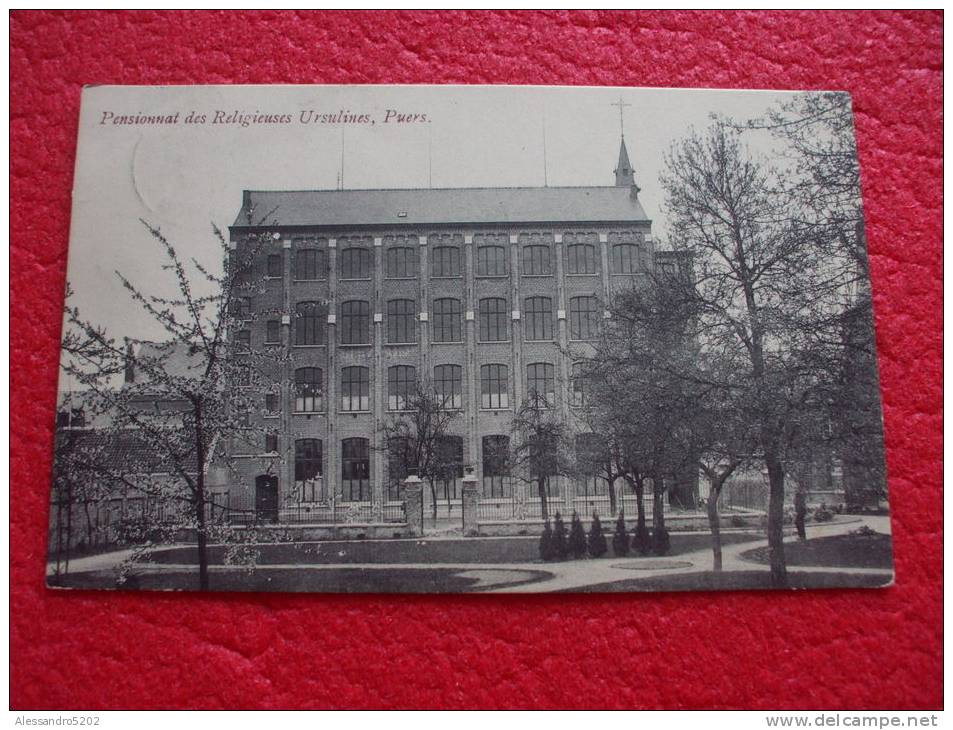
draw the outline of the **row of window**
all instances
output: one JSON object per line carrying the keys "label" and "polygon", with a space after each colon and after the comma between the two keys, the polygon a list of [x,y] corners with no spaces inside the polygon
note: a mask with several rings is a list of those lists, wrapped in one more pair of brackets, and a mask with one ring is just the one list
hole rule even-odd
{"label": "row of window", "polygon": [[[323,443],[320,439],[307,438],[295,440],[294,471],[295,495],[300,502],[320,502],[328,499],[327,488],[323,480]],[[356,437],[343,440],[341,446],[341,465],[342,493],[344,501],[370,501],[370,444],[368,438]],[[482,471],[485,497],[503,497],[512,495],[512,484],[509,467],[509,437],[505,435],[491,435],[482,437]],[[437,445],[441,463],[447,465],[436,485],[439,499],[456,499],[460,497],[460,480],[463,476],[464,462],[463,438],[459,436],[443,436]],[[605,496],[608,482],[594,474],[601,468],[598,462],[587,458],[587,453],[593,450],[592,442],[601,443],[599,436],[591,434],[579,434],[575,439],[576,455],[592,474],[579,480],[576,490],[578,496]],[[414,466],[410,449],[393,442],[388,446],[387,499],[396,500],[401,499],[400,486]],[[275,435],[275,448],[268,451],[277,451],[277,438]]]}
{"label": "row of window", "polygon": [[[300,413],[312,413],[325,411],[323,369],[315,367],[303,367],[295,370],[294,389],[294,411]],[[480,407],[484,409],[509,409],[509,367],[503,364],[487,364],[480,367]],[[370,369],[361,365],[342,368],[341,385],[341,411],[370,411]],[[416,367],[408,365],[398,365],[387,368],[387,406],[389,410],[406,410],[412,407],[418,383]],[[434,367],[433,389],[445,409],[459,409],[463,408],[463,369],[460,365],[446,364]],[[545,406],[555,405],[556,389],[555,369],[552,363],[532,363],[526,366],[526,384],[528,397]],[[579,363],[573,365],[570,393],[572,405],[585,405],[587,387]],[[272,409],[266,399],[266,409],[272,412],[277,410],[277,400],[271,402]]]}
{"label": "row of window", "polygon": [[[509,325],[511,314],[506,298],[482,298],[478,304],[478,338],[480,342],[504,342],[510,339]],[[414,344],[417,339],[417,314],[415,301],[410,299],[393,299],[386,303],[386,342],[398,344]],[[327,318],[327,306],[319,302],[299,302],[295,308],[294,345],[325,345],[325,326]],[[554,316],[553,301],[551,297],[535,296],[524,299],[523,330],[525,339],[542,341],[554,339]],[[441,298],[433,301],[432,334],[433,342],[459,342],[463,341],[462,304],[459,299]],[[370,303],[363,300],[342,302],[339,335],[341,344],[370,344]],[[569,316],[570,340],[585,340],[594,338],[598,332],[599,306],[595,296],[578,296],[570,299]],[[265,331],[265,344],[279,344],[281,339],[279,320],[268,320]],[[236,344],[240,350],[252,347],[250,330],[240,330],[236,335]]]}
{"label": "row of window", "polygon": [[[372,278],[374,256],[371,249],[363,247],[348,247],[338,253],[338,275],[341,280],[368,280]],[[292,260],[292,278],[298,281],[321,280],[328,278],[327,250],[314,248],[303,248],[295,251]],[[413,279],[419,276],[418,248],[398,246],[386,248],[384,255],[385,278]],[[509,275],[509,260],[507,247],[500,245],[483,245],[476,248],[476,277],[505,277]],[[635,243],[618,243],[612,245],[610,251],[610,271],[617,274],[632,274],[646,269],[645,248]],[[436,246],[430,252],[430,276],[436,278],[453,278],[463,276],[463,255],[460,246]],[[553,248],[549,245],[532,244],[521,247],[521,275],[526,276],[549,276],[554,274]],[[566,247],[566,272],[571,275],[594,275],[598,273],[599,254],[596,245],[588,243],[574,243]],[[268,255],[265,261],[265,275],[270,278],[281,278],[284,274],[282,253]]]}

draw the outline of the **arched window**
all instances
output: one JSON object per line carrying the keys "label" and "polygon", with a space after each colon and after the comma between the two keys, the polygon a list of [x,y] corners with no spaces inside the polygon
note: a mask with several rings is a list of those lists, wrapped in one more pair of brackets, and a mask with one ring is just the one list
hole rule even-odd
{"label": "arched window", "polygon": [[500,364],[488,364],[480,367],[481,381],[481,408],[488,409],[504,409],[509,407],[508,398],[508,369],[506,365]]}
{"label": "arched window", "polygon": [[319,368],[309,367],[295,369],[295,395],[294,408],[295,412],[305,413],[320,412],[324,410],[323,401],[323,371]]}
{"label": "arched window", "polygon": [[458,365],[447,364],[434,367],[434,385],[435,391],[444,409],[462,409],[462,368]]}
{"label": "arched window", "polygon": [[524,313],[525,317],[524,336],[526,340],[553,340],[553,320],[552,299],[548,297],[530,297],[525,300]]}
{"label": "arched window", "polygon": [[409,399],[413,394],[416,387],[416,372],[414,366],[402,365],[388,367],[388,410],[405,410],[409,408]]}
{"label": "arched window", "polygon": [[342,374],[342,411],[369,411],[369,371],[367,367],[357,366],[343,367]]}
{"label": "arched window", "polygon": [[632,274],[641,271],[640,260],[640,249],[636,244],[628,243],[619,243],[612,246],[612,272],[616,274]]}
{"label": "arched window", "polygon": [[503,277],[507,276],[507,259],[505,247],[493,245],[478,246],[477,253],[477,270],[476,275],[480,277]]}
{"label": "arched window", "polygon": [[461,275],[461,257],[460,248],[456,246],[439,246],[434,248],[431,254],[431,276],[436,277],[457,277]]}
{"label": "arched window", "polygon": [[551,407],[555,405],[555,375],[554,366],[549,363],[532,363],[527,366],[527,392],[529,399],[534,401],[541,407]]}
{"label": "arched window", "polygon": [[463,438],[459,436],[443,436],[436,439],[435,450],[435,457],[437,478],[436,485],[438,499],[450,500],[460,498],[460,481],[463,476]]}
{"label": "arched window", "polygon": [[585,365],[577,362],[572,364],[571,389],[571,405],[581,407],[586,405],[588,400],[589,390],[588,376],[586,372]]}
{"label": "arched window", "polygon": [[479,341],[484,342],[497,342],[509,340],[508,324],[509,312],[508,314],[506,300],[502,298],[486,298],[479,301]]}
{"label": "arched window", "polygon": [[295,491],[300,502],[316,502],[325,500],[323,473],[323,459],[322,442],[317,439],[297,439],[295,443],[295,458],[294,467]]}
{"label": "arched window", "polygon": [[482,457],[483,497],[507,497],[512,496],[512,484],[509,475],[509,437],[505,435],[492,435],[482,437]]}
{"label": "arched window", "polygon": [[462,342],[461,309],[461,303],[459,299],[443,298],[434,301],[433,322],[433,337],[435,342]]}
{"label": "arched window", "polygon": [[578,243],[567,246],[567,273],[576,275],[597,273],[597,257],[596,248],[593,244]]}
{"label": "arched window", "polygon": [[296,305],[295,316],[295,345],[323,345],[325,338],[324,332],[327,310],[323,303],[311,301],[309,302],[300,302]]}
{"label": "arched window", "polygon": [[596,337],[599,320],[598,315],[598,304],[595,296],[580,296],[570,299],[570,340],[587,340]]}
{"label": "arched window", "polygon": [[539,276],[552,274],[552,266],[551,247],[547,245],[541,245],[536,244],[524,246],[522,250],[522,273],[526,276]]}
{"label": "arched window", "polygon": [[347,502],[366,501],[370,500],[369,463],[369,439],[357,437],[342,440],[342,500]]}
{"label": "arched window", "polygon": [[606,444],[606,439],[595,433],[583,433],[576,436],[574,440],[577,464],[579,468],[579,478],[577,482],[577,495],[585,497],[602,497],[608,495],[608,482],[602,475],[609,458],[609,454]]}
{"label": "arched window", "polygon": [[418,261],[418,252],[416,248],[412,247],[407,247],[399,246],[386,249],[385,257],[385,276],[388,278],[395,278],[408,279],[417,277],[419,268]]}
{"label": "arched window", "polygon": [[401,484],[407,477],[412,469],[417,469],[412,440],[405,436],[394,436],[387,440],[388,469],[387,478],[387,498],[392,501],[401,500]]}
{"label": "arched window", "polygon": [[415,301],[408,299],[388,300],[386,307],[387,327],[387,343],[416,343],[416,314]]}
{"label": "arched window", "polygon": [[340,276],[342,280],[365,279],[371,279],[372,256],[369,249],[361,247],[353,247],[341,250],[340,254]]}
{"label": "arched window", "polygon": [[311,248],[305,248],[296,250],[294,261],[294,279],[299,281],[316,280],[325,279],[327,275],[326,253],[323,249]]}
{"label": "arched window", "polygon": [[344,302],[341,307],[341,327],[340,340],[341,344],[368,344],[370,340],[370,333],[369,324],[370,318],[368,302],[363,300],[354,300]]}

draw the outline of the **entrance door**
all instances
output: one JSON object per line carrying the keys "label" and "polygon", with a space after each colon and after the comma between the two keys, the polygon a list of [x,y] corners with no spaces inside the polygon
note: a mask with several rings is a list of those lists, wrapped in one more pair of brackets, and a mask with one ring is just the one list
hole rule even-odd
{"label": "entrance door", "polygon": [[277,476],[271,475],[261,475],[256,478],[256,513],[259,520],[265,522],[278,522],[278,480]]}

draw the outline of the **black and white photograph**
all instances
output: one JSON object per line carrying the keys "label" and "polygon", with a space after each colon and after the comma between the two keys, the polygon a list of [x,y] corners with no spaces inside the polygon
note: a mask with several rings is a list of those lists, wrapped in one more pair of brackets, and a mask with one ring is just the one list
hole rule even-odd
{"label": "black and white photograph", "polygon": [[51,588],[348,593],[595,592],[856,588],[890,587],[894,574],[874,322],[851,97],[844,92],[489,86],[89,86],[83,90],[75,170],[48,532],[47,583]]}

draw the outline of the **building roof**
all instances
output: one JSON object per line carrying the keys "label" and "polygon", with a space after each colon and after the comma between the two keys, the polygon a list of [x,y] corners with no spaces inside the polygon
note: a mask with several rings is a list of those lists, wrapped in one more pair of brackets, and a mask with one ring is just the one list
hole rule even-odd
{"label": "building roof", "polygon": [[585,223],[608,222],[648,224],[649,220],[632,187],[610,186],[587,187],[533,187],[352,190],[271,191],[245,191],[242,207],[232,227],[248,227],[250,212],[256,225],[345,227],[423,225]]}

